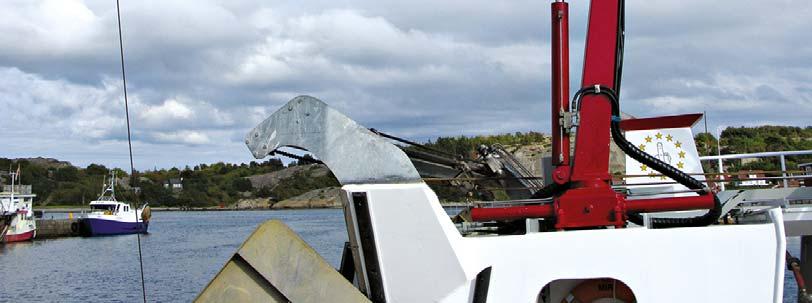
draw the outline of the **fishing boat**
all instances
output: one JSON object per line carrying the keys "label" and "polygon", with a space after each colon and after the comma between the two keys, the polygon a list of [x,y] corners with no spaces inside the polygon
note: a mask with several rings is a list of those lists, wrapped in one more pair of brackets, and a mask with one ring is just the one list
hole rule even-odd
{"label": "fishing boat", "polygon": [[149,206],[146,204],[139,209],[132,207],[129,203],[118,201],[115,196],[115,189],[116,179],[114,174],[109,185],[106,184],[102,193],[96,200],[90,202],[90,212],[83,218],[79,220],[80,231],[83,236],[96,236],[147,233],[151,214]]}
{"label": "fishing boat", "polygon": [[1,202],[5,205],[11,203],[16,204],[17,209],[11,217],[8,223],[7,229],[3,237],[3,241],[6,243],[16,242],[32,240],[36,235],[36,222],[33,214],[32,201],[36,195],[32,194],[19,194],[21,195],[16,195],[12,198],[7,198],[8,202]]}
{"label": "fishing boat", "polygon": [[37,196],[31,193],[31,186],[15,185],[18,181],[19,169],[17,173],[11,173],[11,185],[5,186],[0,194],[0,213],[2,225],[0,234],[4,243],[18,242],[32,240],[36,235],[36,223],[33,212],[33,199]]}

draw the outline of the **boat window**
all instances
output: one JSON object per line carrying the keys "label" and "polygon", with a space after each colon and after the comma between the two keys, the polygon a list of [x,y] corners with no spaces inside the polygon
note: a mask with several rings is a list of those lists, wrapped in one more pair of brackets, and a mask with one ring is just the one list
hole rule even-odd
{"label": "boat window", "polygon": [[125,212],[128,212],[129,211],[129,207],[127,206],[125,206],[124,209]]}
{"label": "boat window", "polygon": [[95,205],[91,205],[91,210],[104,211],[114,211],[116,206],[114,205],[101,204],[97,204]]}

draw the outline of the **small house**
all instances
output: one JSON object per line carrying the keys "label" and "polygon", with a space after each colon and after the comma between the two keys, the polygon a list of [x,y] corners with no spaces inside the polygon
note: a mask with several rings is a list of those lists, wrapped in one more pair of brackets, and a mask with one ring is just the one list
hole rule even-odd
{"label": "small house", "polygon": [[183,183],[183,178],[170,178],[164,182],[164,187],[173,191],[181,191],[183,190],[183,186],[182,181]]}

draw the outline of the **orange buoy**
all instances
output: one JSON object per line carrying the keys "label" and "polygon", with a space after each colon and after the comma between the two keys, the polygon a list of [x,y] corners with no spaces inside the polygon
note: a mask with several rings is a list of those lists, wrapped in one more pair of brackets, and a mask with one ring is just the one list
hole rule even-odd
{"label": "orange buoy", "polygon": [[585,280],[576,286],[566,297],[562,299],[561,303],[636,303],[635,296],[629,287],[624,283],[618,280],[609,278],[603,278],[601,279],[591,279]]}

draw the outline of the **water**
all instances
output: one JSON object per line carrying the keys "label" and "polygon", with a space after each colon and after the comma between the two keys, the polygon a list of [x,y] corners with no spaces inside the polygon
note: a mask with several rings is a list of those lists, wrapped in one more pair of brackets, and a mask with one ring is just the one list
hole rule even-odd
{"label": "water", "polygon": [[[282,220],[295,231],[331,264],[336,267],[340,261],[343,244],[347,237],[341,209],[299,210],[227,212],[154,212],[149,234],[142,237],[147,296],[150,302],[190,302],[214,276],[258,224],[270,219]],[[141,295],[135,235],[109,237],[54,239],[0,246],[0,261],[3,271],[0,287],[0,302],[136,302],[141,300]],[[785,271],[784,303],[795,302],[796,290],[794,278],[789,271]],[[799,256],[800,238],[789,238],[788,245],[791,254]],[[727,266],[748,266],[745,264],[728,264]]]}
{"label": "water", "polygon": [[[214,276],[258,224],[270,219],[281,219],[332,264],[338,266],[346,235],[342,210],[324,210],[242,211],[213,212],[154,212],[149,234],[141,236],[147,295],[150,302],[190,302]],[[0,302],[136,302],[141,300],[141,294],[135,234],[110,237],[54,239],[0,246],[0,261],[3,271],[0,287]]]}

